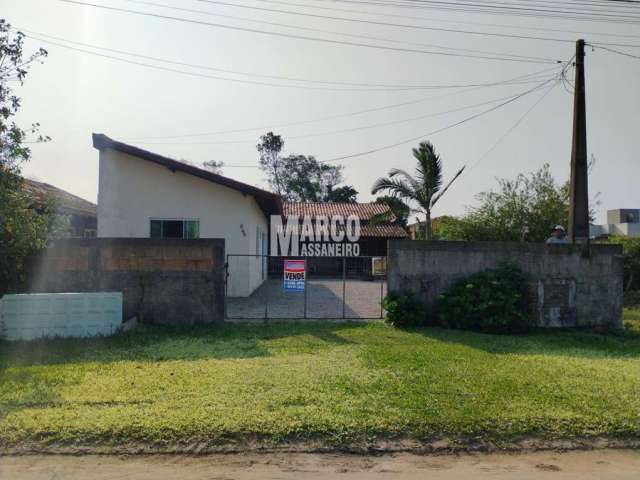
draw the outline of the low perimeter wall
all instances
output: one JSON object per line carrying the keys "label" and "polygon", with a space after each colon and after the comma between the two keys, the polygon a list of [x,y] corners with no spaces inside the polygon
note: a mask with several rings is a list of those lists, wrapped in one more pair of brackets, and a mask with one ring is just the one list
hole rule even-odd
{"label": "low perimeter wall", "polygon": [[518,266],[531,277],[531,293],[538,325],[545,327],[621,327],[623,284],[622,248],[618,245],[591,245],[591,256],[584,256],[582,247],[577,245],[554,245],[502,242],[460,242],[393,240],[388,243],[388,289],[395,292],[412,291],[433,310],[437,298],[455,280],[486,269],[495,267],[504,262],[509,262]]}
{"label": "low perimeter wall", "polygon": [[67,239],[56,241],[31,262],[28,278],[28,293],[94,292],[123,292],[123,316],[125,320],[134,316],[143,322],[174,325],[219,322],[224,320],[224,239],[175,240],[169,239],[123,238],[95,238],[91,239]]}

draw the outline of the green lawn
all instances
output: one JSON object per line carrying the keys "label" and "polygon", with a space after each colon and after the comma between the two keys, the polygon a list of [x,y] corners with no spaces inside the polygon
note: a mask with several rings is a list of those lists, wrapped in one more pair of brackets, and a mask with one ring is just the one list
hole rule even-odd
{"label": "green lawn", "polygon": [[627,332],[615,334],[564,332],[541,332],[524,336],[498,336],[438,329],[400,331],[381,324],[356,325],[314,324],[213,328],[191,331],[150,330],[106,339],[57,340],[46,342],[0,343],[0,444],[6,447],[26,442],[117,444],[130,441],[155,444],[195,441],[216,445],[231,441],[260,438],[269,442],[296,439],[320,439],[333,445],[379,438],[410,437],[425,439],[443,436],[462,440],[472,437],[499,440],[527,434],[544,438],[606,436],[640,438],[640,312],[626,311]]}

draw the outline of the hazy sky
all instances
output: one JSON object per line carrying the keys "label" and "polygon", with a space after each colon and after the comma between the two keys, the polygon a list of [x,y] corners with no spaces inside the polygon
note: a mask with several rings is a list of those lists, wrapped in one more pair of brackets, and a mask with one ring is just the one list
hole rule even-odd
{"label": "hazy sky", "polygon": [[[463,175],[438,205],[434,215],[463,213],[478,192],[496,187],[495,177],[510,177],[550,164],[555,177],[562,182],[568,178],[571,146],[572,95],[559,84],[492,150],[486,154],[546,92],[538,90],[490,113],[440,133],[427,134],[500,103],[461,108],[519,94],[536,86],[528,84],[460,89],[405,89],[409,86],[475,85],[499,81],[551,69],[539,82],[560,70],[552,64],[481,59],[371,48],[270,35],[107,10],[49,0],[0,0],[0,15],[19,28],[69,40],[208,68],[198,69],[55,41],[101,54],[204,75],[283,85],[277,86],[205,78],[131,64],[28,39],[27,52],[41,45],[50,51],[44,64],[33,67],[19,94],[24,100],[19,120],[25,127],[36,121],[53,141],[33,147],[33,159],[24,169],[25,174],[96,201],[98,180],[98,152],[91,147],[91,133],[96,131],[158,153],[199,163],[209,160],[225,161],[224,175],[252,184],[265,187],[262,172],[256,168],[235,168],[230,165],[257,165],[256,139],[271,128],[285,138],[285,153],[311,154],[322,160],[368,151],[420,136],[433,142],[443,158],[446,179],[465,163],[478,165]],[[403,49],[499,57],[507,54],[568,61],[576,49],[573,43],[497,37],[349,22],[243,8],[194,0],[156,0],[147,2],[87,0],[97,4],[244,28]],[[588,148],[597,160],[590,179],[590,191],[602,193],[598,220],[603,222],[605,209],[640,206],[640,60],[589,48],[586,55]],[[610,47],[640,56],[640,25],[508,16],[374,5],[379,2],[316,0],[227,0],[240,5],[399,24],[576,40],[582,31],[587,41],[637,45],[637,47]],[[343,160],[346,182],[357,188],[360,201],[369,201],[371,184],[393,167],[412,169],[414,164],[410,149],[418,140],[370,154]],[[199,10],[237,19],[169,9],[160,5]],[[298,82],[265,76],[296,78],[330,83]],[[237,132],[175,138],[169,137],[235,130]],[[488,55],[441,48],[496,52]],[[251,22],[247,19],[290,25],[286,27]],[[250,75],[226,73],[214,69],[244,72]],[[382,84],[395,85],[394,90],[374,86]]]}

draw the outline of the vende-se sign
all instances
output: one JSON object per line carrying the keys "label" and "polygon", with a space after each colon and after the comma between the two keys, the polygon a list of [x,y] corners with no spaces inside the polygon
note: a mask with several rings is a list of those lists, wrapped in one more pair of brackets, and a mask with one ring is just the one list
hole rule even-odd
{"label": "vende-se sign", "polygon": [[306,260],[290,260],[284,259],[284,292],[303,292],[305,288],[306,264]]}

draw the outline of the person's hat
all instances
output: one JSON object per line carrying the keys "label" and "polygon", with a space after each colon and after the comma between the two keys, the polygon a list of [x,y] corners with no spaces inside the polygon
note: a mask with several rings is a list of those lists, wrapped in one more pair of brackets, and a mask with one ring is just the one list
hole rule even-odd
{"label": "person's hat", "polygon": [[561,225],[556,225],[554,228],[554,230],[560,230],[564,232],[565,230],[565,228]]}

